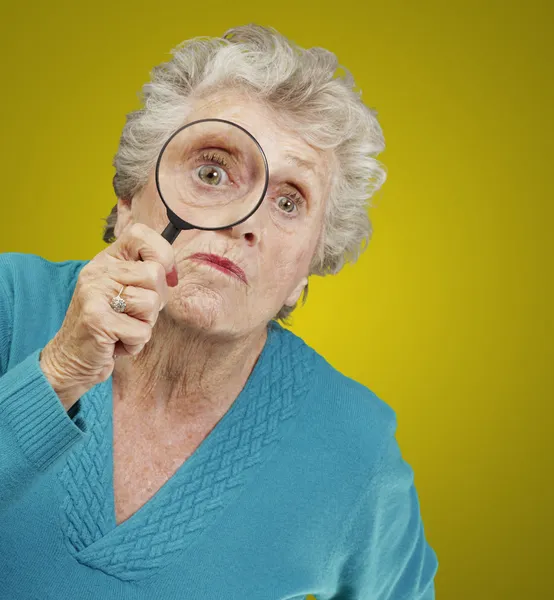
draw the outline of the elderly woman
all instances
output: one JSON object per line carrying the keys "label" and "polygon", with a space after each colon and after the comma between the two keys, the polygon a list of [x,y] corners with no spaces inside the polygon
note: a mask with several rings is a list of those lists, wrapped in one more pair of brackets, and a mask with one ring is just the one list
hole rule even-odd
{"label": "elderly woman", "polygon": [[[299,338],[280,325],[307,291],[308,276],[337,272],[346,260],[353,260],[371,233],[366,202],[385,179],[384,167],[373,157],[385,147],[375,113],[362,103],[348,74],[336,78],[336,56],[320,48],[302,50],[272,29],[246,25],[215,39],[193,39],[175,50],[171,61],[156,68],[146,89],[144,107],[129,116],[114,163],[117,204],[107,220],[105,239],[111,244],[89,261],[50,262],[36,256],[12,253],[0,256],[0,598],[21,599],[293,600],[312,594],[319,600],[432,600],[438,559],[425,538],[412,469],[403,459],[395,438],[395,412],[367,388],[339,373]],[[226,119],[248,130],[264,149],[269,169],[268,186],[259,209],[240,224],[214,231],[195,229],[181,232],[172,245],[161,235],[168,218],[155,184],[154,167],[163,144],[181,125],[203,119]],[[205,164],[220,173],[216,159],[208,157]]]}

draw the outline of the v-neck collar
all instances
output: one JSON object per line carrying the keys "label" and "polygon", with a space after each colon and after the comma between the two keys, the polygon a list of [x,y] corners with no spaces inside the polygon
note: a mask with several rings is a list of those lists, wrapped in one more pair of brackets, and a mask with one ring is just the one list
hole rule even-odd
{"label": "v-neck collar", "polygon": [[82,563],[122,579],[133,580],[145,578],[171,562],[170,558],[185,550],[219,515],[260,467],[282,437],[292,426],[296,412],[303,404],[309,388],[316,354],[299,338],[276,323],[271,321],[264,347],[245,386],[231,406],[193,453],[155,495],[126,520],[116,526],[113,480],[113,430],[112,377],[92,388],[81,400],[81,415],[88,428],[87,437],[68,457],[58,476],[63,489],[60,517],[68,550]]}

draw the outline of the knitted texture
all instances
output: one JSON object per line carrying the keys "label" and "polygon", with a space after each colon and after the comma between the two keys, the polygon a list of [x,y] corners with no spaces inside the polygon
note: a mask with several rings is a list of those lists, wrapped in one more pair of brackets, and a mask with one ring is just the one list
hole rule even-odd
{"label": "knitted texture", "polygon": [[267,342],[250,378],[238,398],[194,453],[168,482],[149,501],[127,520],[116,527],[113,512],[111,378],[92,389],[83,403],[82,414],[89,429],[89,439],[70,454],[59,477],[66,494],[62,508],[62,524],[69,547],[80,562],[125,580],[136,580],[146,577],[171,561],[171,557],[186,549],[198,536],[220,516],[225,507],[241,491],[256,466],[266,460],[285,431],[284,425],[295,415],[310,386],[316,354],[297,337],[286,330],[272,325],[269,329]]}
{"label": "knitted texture", "polygon": [[311,593],[319,600],[407,600],[434,600],[433,578],[438,566],[437,557],[425,538],[412,468],[404,460],[395,437],[395,412],[369,389],[341,374],[293,334],[275,323],[269,325],[267,342],[242,392],[197,449],[147,503],[116,527],[113,485],[112,378],[88,391],[68,413],[40,367],[40,352],[62,325],[83,261],[50,262],[36,255],[0,254],[0,488],[0,600],[151,600],[156,597],[165,600],[302,600]]}

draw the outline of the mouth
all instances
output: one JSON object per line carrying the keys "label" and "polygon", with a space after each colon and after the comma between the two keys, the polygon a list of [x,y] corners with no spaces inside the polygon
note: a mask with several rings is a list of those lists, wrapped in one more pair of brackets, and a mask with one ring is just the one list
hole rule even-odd
{"label": "mouth", "polygon": [[214,254],[196,253],[189,257],[189,259],[198,261],[210,264],[213,267],[229,275],[236,277],[244,283],[247,284],[247,277],[243,270],[233,262],[223,257]]}

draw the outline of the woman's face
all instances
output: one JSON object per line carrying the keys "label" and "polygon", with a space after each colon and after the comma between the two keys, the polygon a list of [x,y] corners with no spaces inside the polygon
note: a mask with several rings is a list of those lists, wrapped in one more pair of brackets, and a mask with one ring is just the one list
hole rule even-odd
{"label": "woman's face", "polygon": [[[326,200],[330,184],[330,155],[311,147],[292,131],[284,127],[267,107],[237,92],[225,92],[212,95],[195,103],[187,122],[205,118],[226,119],[244,127],[258,140],[267,157],[270,178],[266,195],[259,209],[243,223],[225,230],[213,231],[189,230],[181,232],[173,244],[179,278],[178,286],[170,289],[170,299],[165,309],[167,315],[175,321],[224,335],[237,336],[248,334],[267,324],[284,305],[293,305],[299,298],[307,281],[309,267],[321,234]],[[143,222],[161,233],[167,224],[166,210],[158,194],[152,173],[145,188],[130,203],[119,201],[116,237],[130,222]],[[197,253],[218,255],[234,262],[245,273],[245,279],[219,270],[207,262],[190,257]]]}

